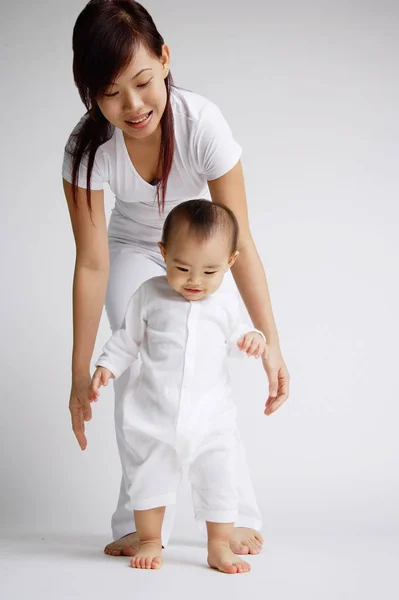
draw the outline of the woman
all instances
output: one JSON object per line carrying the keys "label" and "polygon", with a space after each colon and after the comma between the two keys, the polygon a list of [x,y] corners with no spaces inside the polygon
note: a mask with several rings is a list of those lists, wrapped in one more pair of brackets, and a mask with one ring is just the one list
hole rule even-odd
{"label": "woman", "polygon": [[[84,423],[92,418],[88,390],[90,382],[90,363],[104,301],[112,331],[120,326],[130,297],[145,280],[164,273],[164,264],[158,248],[163,221],[174,205],[191,198],[205,197],[234,211],[240,226],[240,257],[232,271],[234,279],[255,327],[265,333],[270,354],[263,364],[269,379],[269,395],[264,412],[269,415],[287,399],[289,376],[281,354],[264,271],[250,233],[239,147],[221,113],[215,105],[199,95],[176,88],[171,77],[169,50],[147,11],[134,0],[91,0],[79,16],[73,31],[74,76],[80,95],[88,111],[71,135],[66,148],[63,167],[64,187],[76,244],[76,259],[73,290],[73,329],[72,384],[70,402],[73,430],[83,451],[87,446]],[[134,555],[137,541],[124,468],[124,432],[122,426],[125,391],[138,372],[135,366],[115,382],[115,423],[122,468],[122,479],[117,509],[112,518],[114,540],[104,551],[113,555]],[[262,543],[260,518],[242,446],[239,464],[239,487],[240,517],[231,540],[231,548],[236,554],[259,553]],[[104,209],[104,182],[109,184],[116,198],[107,233]],[[168,506],[164,520],[163,541],[167,543],[173,520],[172,508]]]}

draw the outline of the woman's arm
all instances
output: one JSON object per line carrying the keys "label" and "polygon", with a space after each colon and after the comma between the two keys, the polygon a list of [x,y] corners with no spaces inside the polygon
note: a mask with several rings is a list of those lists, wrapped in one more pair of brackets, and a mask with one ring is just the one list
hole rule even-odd
{"label": "woman's arm", "polygon": [[102,190],[91,191],[92,215],[89,211],[86,202],[86,190],[78,188],[77,200],[78,206],[74,205],[72,197],[72,187],[70,183],[63,179],[64,190],[69,210],[76,248],[76,256],[73,286],[73,342],[72,365],[72,389],[70,403],[73,429],[80,445],[83,450],[87,443],[84,433],[84,421],[91,419],[91,409],[87,393],[90,382],[90,363],[104,303],[109,271],[109,260],[108,241],[104,205],[104,194]]}
{"label": "woman's arm", "polygon": [[250,231],[243,173],[240,160],[236,166],[220,178],[208,182],[208,184],[213,202],[226,206],[232,210],[237,218],[240,230],[238,248],[240,254],[232,269],[233,275],[241,296],[255,327],[263,332],[266,337],[269,351],[268,358],[263,361],[269,378],[270,388],[269,396],[266,406],[266,414],[273,412],[283,403],[288,396],[289,375],[281,354],[278,334],[273,314],[268,286],[264,270]]}

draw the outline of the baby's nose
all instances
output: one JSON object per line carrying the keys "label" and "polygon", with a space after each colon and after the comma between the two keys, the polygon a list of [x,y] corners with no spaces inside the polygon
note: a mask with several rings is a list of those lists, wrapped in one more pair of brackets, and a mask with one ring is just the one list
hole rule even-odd
{"label": "baby's nose", "polygon": [[195,279],[190,279],[188,282],[188,286],[194,289],[200,289],[202,284],[201,283],[199,280]]}

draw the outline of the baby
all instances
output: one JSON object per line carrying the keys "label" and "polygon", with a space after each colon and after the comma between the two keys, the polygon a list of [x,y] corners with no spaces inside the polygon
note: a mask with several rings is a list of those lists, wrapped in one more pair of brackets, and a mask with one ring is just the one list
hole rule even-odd
{"label": "baby", "polygon": [[258,358],[266,354],[266,341],[262,332],[240,322],[238,295],[222,284],[224,276],[237,259],[238,226],[234,214],[229,210],[206,200],[190,200],[175,207],[166,218],[159,247],[166,264],[166,276],[155,277],[145,282],[130,299],[124,321],[105,346],[92,379],[90,399],[96,401],[101,385],[107,385],[110,378],[118,378],[140,355],[142,362],[140,373],[133,383],[125,420],[127,458],[123,476],[127,478],[140,545],[138,552],[131,560],[131,566],[136,568],[159,569],[162,564],[161,532],[165,506],[176,503],[177,490],[183,468],[187,467],[192,487],[195,519],[206,522],[208,538],[208,565],[225,573],[242,573],[250,570],[250,565],[230,551],[229,541],[237,515],[236,470],[237,433],[236,416],[227,370],[227,356],[242,353]]}

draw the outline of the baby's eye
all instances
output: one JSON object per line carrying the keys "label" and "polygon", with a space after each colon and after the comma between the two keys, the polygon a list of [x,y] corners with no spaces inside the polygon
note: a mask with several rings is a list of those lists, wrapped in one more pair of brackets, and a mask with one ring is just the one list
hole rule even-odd
{"label": "baby's eye", "polygon": [[178,270],[184,272],[188,272],[188,269],[180,267],[177,267]]}
{"label": "baby's eye", "polygon": [[212,275],[216,273],[218,271],[211,271],[213,272],[208,271],[204,273],[207,275]]}

